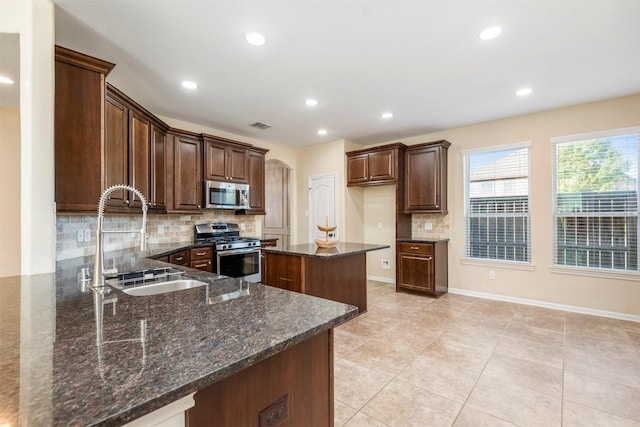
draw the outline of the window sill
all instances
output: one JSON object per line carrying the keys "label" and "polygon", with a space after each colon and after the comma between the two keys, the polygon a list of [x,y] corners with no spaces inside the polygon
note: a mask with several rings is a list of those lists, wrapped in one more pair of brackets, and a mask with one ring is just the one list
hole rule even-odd
{"label": "window sill", "polygon": [[640,280],[640,272],[618,271],[592,268],[580,267],[558,266],[553,266],[549,269],[551,273],[575,275],[594,277],[614,279],[636,281]]}
{"label": "window sill", "polygon": [[511,269],[529,271],[534,271],[536,266],[531,263],[526,262],[510,261],[504,261],[489,259],[462,258],[461,263],[465,265],[472,265]]}

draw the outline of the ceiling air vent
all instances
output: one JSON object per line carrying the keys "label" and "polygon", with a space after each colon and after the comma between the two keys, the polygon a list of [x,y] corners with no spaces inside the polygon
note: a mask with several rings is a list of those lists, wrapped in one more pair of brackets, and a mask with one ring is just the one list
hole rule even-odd
{"label": "ceiling air vent", "polygon": [[263,130],[265,130],[270,128],[273,126],[264,123],[258,122],[253,122],[255,123],[251,123],[249,126]]}

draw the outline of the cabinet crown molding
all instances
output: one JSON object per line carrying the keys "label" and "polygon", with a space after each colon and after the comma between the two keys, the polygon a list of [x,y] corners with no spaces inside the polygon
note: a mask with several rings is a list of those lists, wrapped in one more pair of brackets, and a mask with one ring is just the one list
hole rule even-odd
{"label": "cabinet crown molding", "polygon": [[106,75],[114,68],[116,64],[77,52],[61,46],[55,45],[55,60],[83,68]]}

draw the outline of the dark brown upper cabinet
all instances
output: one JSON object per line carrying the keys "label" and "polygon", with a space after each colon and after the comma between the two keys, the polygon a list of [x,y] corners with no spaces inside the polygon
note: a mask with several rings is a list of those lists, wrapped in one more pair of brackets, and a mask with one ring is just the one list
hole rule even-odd
{"label": "dark brown upper cabinet", "polygon": [[249,159],[248,150],[252,145],[204,134],[202,136],[204,144],[204,179],[208,180],[225,181],[247,183],[249,174]]}
{"label": "dark brown upper cabinet", "polygon": [[347,152],[347,186],[366,186],[392,184],[398,182],[399,166],[398,162],[399,156],[403,155],[404,144],[398,143],[362,150]]}
{"label": "dark brown upper cabinet", "polygon": [[202,142],[201,135],[177,129],[170,129],[168,138],[171,154],[167,169],[168,185],[171,189],[167,193],[168,197],[167,212],[182,212],[189,213],[202,211],[202,162],[201,158]]}
{"label": "dark brown upper cabinet", "polygon": [[248,152],[249,165],[248,170],[249,196],[249,202],[250,208],[246,210],[237,210],[236,214],[266,215],[265,204],[265,155],[268,150],[256,147],[252,147]]}
{"label": "dark brown upper cabinet", "polygon": [[406,149],[405,172],[405,213],[447,213],[447,151],[450,143],[445,140],[431,142],[410,146]]}
{"label": "dark brown upper cabinet", "polygon": [[55,199],[57,212],[68,212],[97,211],[99,199],[105,185],[102,172],[104,165],[105,90],[105,77],[116,64],[85,55],[59,46],[55,46],[55,111],[54,134],[55,176]]}
{"label": "dark brown upper cabinet", "polygon": [[[105,179],[106,187],[118,184],[127,184],[141,191],[146,197],[152,211],[166,212],[166,132],[169,127],[112,85],[107,84],[106,110]],[[133,208],[139,211],[141,204],[133,192],[119,191],[111,194],[106,206],[115,211]]]}

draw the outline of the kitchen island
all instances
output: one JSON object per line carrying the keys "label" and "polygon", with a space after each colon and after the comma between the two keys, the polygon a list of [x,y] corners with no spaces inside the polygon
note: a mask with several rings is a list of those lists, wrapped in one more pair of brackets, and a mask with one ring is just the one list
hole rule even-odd
{"label": "kitchen island", "polygon": [[265,266],[262,282],[267,285],[341,302],[357,306],[360,313],[367,312],[366,285],[366,253],[370,251],[385,249],[391,246],[383,245],[343,242],[338,242],[335,248],[320,248],[314,243],[262,248]]}
{"label": "kitchen island", "polygon": [[[356,307],[182,267],[187,277],[206,282],[206,286],[149,296],[131,296],[118,290],[102,293],[82,289],[79,280],[80,269],[93,267],[93,256],[58,262],[56,274],[0,278],[0,369],[0,421],[9,425],[122,425],[194,394],[195,406],[186,412],[186,425],[258,425],[259,414],[269,416],[286,402],[289,420],[294,425],[333,425],[333,381],[332,328],[356,315]],[[169,248],[153,248],[147,252],[125,251],[105,255],[105,265],[110,268],[114,265],[122,272],[169,265],[146,258]]]}

